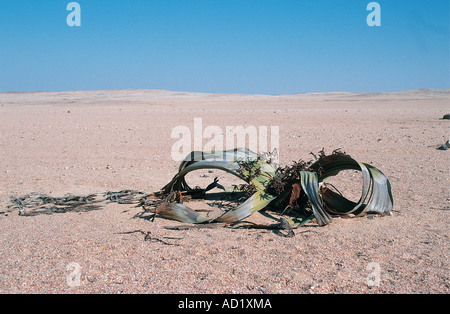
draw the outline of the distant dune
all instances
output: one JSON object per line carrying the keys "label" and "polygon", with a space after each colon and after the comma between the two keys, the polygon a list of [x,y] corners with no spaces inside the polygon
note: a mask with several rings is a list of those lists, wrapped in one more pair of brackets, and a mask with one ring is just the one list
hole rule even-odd
{"label": "distant dune", "polygon": [[76,91],[52,92],[12,92],[0,93],[0,104],[19,104],[25,102],[31,102],[34,104],[97,104],[106,103],[138,103],[142,104],[154,101],[163,102],[166,100],[177,102],[183,101],[190,102],[198,100],[214,103],[223,100],[256,101],[260,100],[281,99],[292,101],[315,101],[313,100],[326,101],[334,100],[339,101],[353,101],[360,98],[384,100],[389,100],[400,99],[404,100],[411,99],[411,100],[440,99],[450,98],[450,89],[441,90],[433,89],[423,89],[407,91],[379,93],[363,93],[341,92],[317,93],[306,93],[279,95],[270,95],[228,94],[218,93],[220,94],[206,93],[184,92],[161,90],[125,89],[121,90]]}

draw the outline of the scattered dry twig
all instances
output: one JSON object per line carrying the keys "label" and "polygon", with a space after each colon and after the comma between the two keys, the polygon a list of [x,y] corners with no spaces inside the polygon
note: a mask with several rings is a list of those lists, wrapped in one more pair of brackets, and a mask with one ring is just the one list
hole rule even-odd
{"label": "scattered dry twig", "polygon": [[[125,234],[140,233],[144,235],[144,241],[158,242],[168,245],[178,246],[178,244],[167,242],[158,238],[152,237],[151,236],[151,232],[149,231],[144,231],[140,229],[131,231],[124,232],[120,232],[115,234]],[[183,238],[173,237],[163,237],[163,239],[179,240]]]}

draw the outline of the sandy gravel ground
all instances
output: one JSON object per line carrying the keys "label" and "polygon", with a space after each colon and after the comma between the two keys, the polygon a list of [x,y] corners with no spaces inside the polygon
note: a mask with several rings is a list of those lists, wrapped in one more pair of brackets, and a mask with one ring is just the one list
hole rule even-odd
{"label": "sandy gravel ground", "polygon": [[[449,152],[435,149],[450,138],[449,120],[439,119],[450,112],[450,90],[430,90],[377,94],[330,93],[270,96],[180,93],[163,91],[119,90],[51,93],[1,93],[0,101],[0,293],[448,293],[450,288],[449,271]],[[184,125],[192,129],[194,118],[202,118],[203,126],[280,126],[280,162],[283,166],[294,160],[310,158],[309,152],[340,148],[359,161],[369,163],[383,171],[391,181],[394,199],[394,215],[385,217],[369,216],[351,219],[336,219],[326,227],[307,226],[296,230],[296,237],[286,238],[267,230],[200,229],[176,231],[163,228],[179,223],[159,218],[151,221],[132,217],[142,210],[131,205],[110,204],[97,211],[24,217],[6,207],[11,197],[36,192],[59,196],[69,193],[81,194],[128,189],[155,191],[168,182],[176,172],[178,164],[170,158],[171,149],[176,140],[169,137],[174,126]],[[358,198],[362,184],[355,174],[356,182],[347,183],[343,193]],[[193,179],[202,179],[206,186],[217,174],[226,184],[230,178],[223,174],[196,172]],[[151,238],[165,241],[145,241],[142,233],[120,234],[139,229],[149,233]],[[255,214],[247,220],[268,223],[272,222],[261,214]]]}

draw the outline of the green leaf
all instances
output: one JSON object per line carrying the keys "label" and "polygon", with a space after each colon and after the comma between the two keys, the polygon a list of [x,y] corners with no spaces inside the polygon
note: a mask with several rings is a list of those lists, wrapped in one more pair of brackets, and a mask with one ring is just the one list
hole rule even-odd
{"label": "green leaf", "polygon": [[331,216],[326,212],[324,208],[322,199],[319,194],[319,184],[318,177],[317,173],[313,172],[305,171],[300,171],[300,175],[301,185],[303,190],[307,196],[309,200],[315,217],[319,225],[322,226],[330,223],[332,220]]}
{"label": "green leaf", "polygon": [[353,202],[338,194],[329,190],[322,190],[322,194],[325,210],[331,214],[356,214],[371,213],[388,214],[393,209],[393,200],[390,183],[386,176],[378,169],[366,163],[360,163],[348,156],[342,155],[331,155],[320,158],[316,163],[311,166],[311,169],[320,172],[319,183],[324,181],[329,177],[337,175],[340,171],[347,170],[357,170],[362,171],[363,177],[363,184],[361,197],[358,203]]}
{"label": "green leaf", "polygon": [[[393,209],[393,200],[390,183],[386,176],[378,169],[368,164],[358,162],[349,156],[334,154],[328,156],[323,156],[310,166],[309,171],[299,171],[301,185],[310,203],[314,217],[320,226],[329,224],[332,220],[332,215],[342,215],[372,213],[387,214]],[[187,173],[201,169],[218,169],[228,172],[254,186],[257,191],[243,203],[229,210],[217,217],[210,219],[204,217],[183,204],[171,203],[157,209],[157,213],[164,217],[190,223],[222,222],[229,223],[236,222],[246,218],[269,205],[277,197],[267,193],[265,189],[274,177],[275,169],[271,164],[259,159],[257,154],[245,148],[240,148],[231,150],[214,152],[193,152],[186,157],[179,167],[179,171],[174,177],[163,189],[166,194],[175,191],[187,191],[192,190],[184,179]],[[320,188],[320,183],[330,177],[335,176],[342,170],[357,170],[363,173],[363,184],[360,198],[358,202],[351,201],[329,189]],[[313,216],[302,219],[286,219],[293,228],[300,226],[311,220]],[[242,169],[240,162],[251,161]]]}
{"label": "green leaf", "polygon": [[[264,189],[273,177],[276,169],[268,163],[258,159],[258,155],[250,150],[241,148],[232,150],[213,152],[191,152],[180,165],[178,174],[162,190],[168,193],[176,189],[182,191],[191,189],[184,179],[187,173],[201,169],[217,169],[225,171],[232,174],[248,183],[252,184],[256,187],[257,192],[240,205],[227,211],[216,218],[210,219],[203,217],[188,207],[181,204],[166,206],[162,214],[158,212],[161,216],[184,222],[196,223],[213,222],[225,222],[229,223],[238,221],[244,219],[267,206],[275,197],[265,192]],[[259,174],[250,177],[245,171],[240,173],[240,166],[239,162],[244,160],[251,160],[255,161],[252,165],[253,169],[249,169],[250,172]]]}

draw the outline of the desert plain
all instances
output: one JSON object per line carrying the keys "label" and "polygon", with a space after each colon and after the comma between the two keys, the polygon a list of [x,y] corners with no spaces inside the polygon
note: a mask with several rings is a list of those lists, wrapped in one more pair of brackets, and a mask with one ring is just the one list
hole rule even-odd
{"label": "desert plain", "polygon": [[[151,90],[126,90],[0,93],[0,293],[249,293],[253,294],[330,293],[448,293],[450,288],[449,268],[450,152],[436,149],[450,138],[449,121],[441,118],[450,112],[450,90],[423,90],[382,93],[330,93],[275,95],[210,94]],[[295,230],[295,236],[289,238],[271,230],[218,228],[211,229],[168,230],[163,227],[180,224],[157,216],[153,221],[135,217],[142,209],[129,204],[107,204],[100,210],[20,217],[17,210],[9,207],[12,198],[35,192],[61,197],[69,193],[81,195],[128,189],[150,192],[160,190],[176,173],[180,163],[170,158],[175,139],[170,136],[176,126],[194,128],[194,118],[202,118],[203,128],[213,124],[225,130],[226,126],[279,126],[279,163],[283,166],[300,159],[307,160],[323,148],[328,154],[338,147],[358,161],[368,163],[380,169],[390,180],[394,201],[392,216],[369,215],[347,219],[337,218],[324,228],[311,224]],[[355,200],[360,196],[362,184],[356,172],[342,177],[342,193]],[[233,178],[221,172],[200,171],[191,173],[189,178],[206,186],[217,176],[223,185],[233,184]],[[246,219],[260,224],[274,222],[260,212]],[[133,230],[141,230],[157,241],[145,241],[144,234]],[[339,176],[332,181],[339,186]]]}

